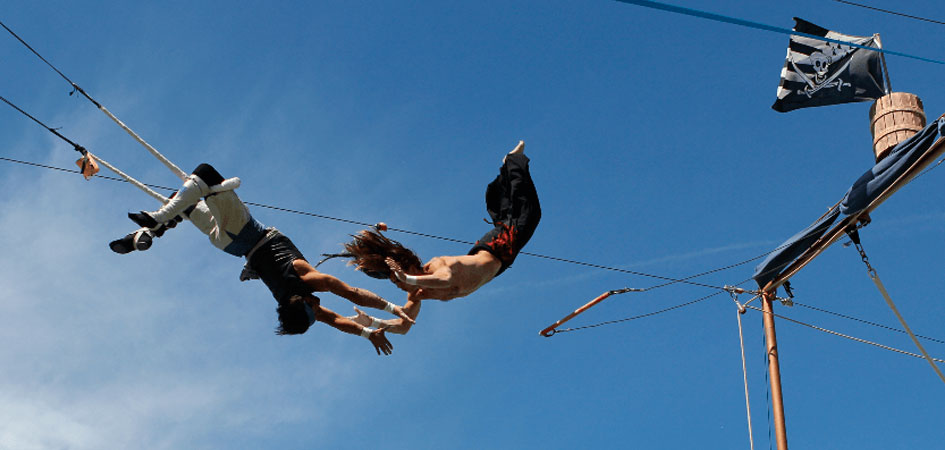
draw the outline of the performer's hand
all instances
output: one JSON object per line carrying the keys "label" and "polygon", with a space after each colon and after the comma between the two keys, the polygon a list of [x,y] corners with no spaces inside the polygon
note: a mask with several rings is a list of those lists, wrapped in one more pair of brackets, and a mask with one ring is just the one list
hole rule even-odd
{"label": "performer's hand", "polygon": [[390,355],[392,352],[393,346],[386,337],[384,328],[380,328],[371,332],[369,339],[373,345],[378,355],[384,354],[385,355]]}
{"label": "performer's hand", "polygon": [[393,309],[393,314],[399,317],[403,320],[411,324],[415,324],[415,320],[409,317],[402,307],[395,305]]}
{"label": "performer's hand", "polygon": [[391,270],[393,275],[398,281],[402,282],[406,282],[406,276],[401,266],[391,257],[385,258],[385,262]]}
{"label": "performer's hand", "polygon": [[356,316],[347,317],[351,320],[358,324],[366,327],[371,325],[372,321],[372,318],[362,310],[355,306],[354,309],[356,313]]}

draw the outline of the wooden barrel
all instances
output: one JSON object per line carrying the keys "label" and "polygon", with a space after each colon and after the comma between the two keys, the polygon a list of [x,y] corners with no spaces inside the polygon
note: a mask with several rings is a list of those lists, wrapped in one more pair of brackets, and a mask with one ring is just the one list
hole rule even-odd
{"label": "wooden barrel", "polygon": [[893,92],[876,100],[870,109],[870,118],[874,152],[877,162],[885,157],[894,146],[913,135],[924,128],[926,124],[926,118],[921,100],[914,94],[902,92]]}

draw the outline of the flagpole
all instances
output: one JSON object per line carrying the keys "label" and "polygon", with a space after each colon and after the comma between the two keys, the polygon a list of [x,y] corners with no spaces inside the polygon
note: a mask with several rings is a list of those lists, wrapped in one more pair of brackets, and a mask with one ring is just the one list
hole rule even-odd
{"label": "flagpole", "polygon": [[775,329],[773,307],[772,301],[775,296],[775,291],[766,291],[762,294],[763,314],[763,319],[768,360],[769,378],[771,390],[771,404],[775,428],[775,436],[778,450],[787,450],[787,441],[785,420],[777,344]]}
{"label": "flagpole", "polygon": [[[891,84],[886,62],[885,56],[885,52],[881,51],[880,50],[880,54],[886,83],[886,88],[885,92],[887,95],[891,93]],[[882,45],[879,33],[873,35],[874,36],[877,46],[882,51]]]}

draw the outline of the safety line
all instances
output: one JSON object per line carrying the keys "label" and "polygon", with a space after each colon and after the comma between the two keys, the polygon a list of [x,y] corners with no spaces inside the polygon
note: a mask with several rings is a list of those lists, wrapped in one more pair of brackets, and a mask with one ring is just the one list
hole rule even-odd
{"label": "safety line", "polygon": [[[368,227],[372,227],[376,224],[348,219],[339,218],[298,210],[286,208],[251,202],[243,202],[247,205],[270,209],[278,211],[324,219],[345,223],[353,224]],[[473,245],[475,243],[451,238],[417,232],[393,227],[390,227],[386,230],[397,232],[457,243]],[[524,252],[519,253],[524,255]]]}
{"label": "safety line", "polygon": [[[899,329],[889,326],[839,313],[834,312],[824,309],[801,303],[795,301],[794,305],[814,310],[820,312],[869,325],[880,328],[904,334],[907,334],[905,330]],[[926,340],[942,344],[945,344],[945,340],[935,338],[921,335],[916,335],[916,337]]]}
{"label": "safety line", "polygon": [[[41,168],[75,174],[81,174],[81,171],[73,169],[57,167],[33,162],[26,161],[3,157],[0,157],[0,161],[4,161]],[[129,183],[126,179],[97,174],[93,177],[106,180]],[[146,186],[152,188],[161,189],[173,192],[178,189],[165,186],[143,183]]]}
{"label": "safety line", "polygon": [[[746,306],[747,309],[751,309],[766,314],[771,314],[775,317],[800,325],[826,333],[858,342],[874,346],[883,349],[902,354],[915,357],[924,360],[924,356],[871,341],[847,335],[790,318],[776,313],[763,311],[762,309],[754,306]],[[931,358],[933,361],[945,363],[945,359]]]}
{"label": "safety line", "polygon": [[[556,333],[564,333],[615,324],[647,317],[670,311],[694,304],[721,293],[721,291],[684,303],[650,313],[578,327],[556,330]],[[369,227],[374,225],[366,222],[334,217],[315,213],[252,202],[243,202],[248,205],[283,212]],[[799,306],[896,332],[905,333],[905,331],[846,315],[830,311],[801,303],[793,303]],[[0,161],[4,161],[51,170],[78,174],[80,171],[15,159],[0,157]],[[390,228],[391,231],[457,243],[470,244],[470,242],[398,228]],[[531,256],[597,268],[618,271],[625,270],[610,267],[542,255],[522,252]],[[766,254],[735,264],[683,278],[683,280],[736,267],[765,256]],[[141,183],[149,187],[174,192],[175,188],[155,184]],[[128,182],[128,180],[98,174],[94,177],[111,181]],[[915,335],[919,338],[939,343],[945,343],[945,340],[921,335]],[[640,290],[649,290],[664,286],[671,283],[667,283]],[[638,273],[633,273],[643,276],[662,278],[654,275]],[[749,277],[736,285],[741,285],[753,279]],[[705,285],[714,288],[718,287]]]}
{"label": "safety line", "polygon": [[725,291],[719,291],[685,303],[680,304],[660,310],[648,313],[621,319],[607,321],[585,326],[566,328],[555,331],[555,334],[565,333],[577,331],[625,322],[653,316],[692,305],[701,302],[724,292]]}
{"label": "safety line", "polygon": [[[523,255],[588,267],[607,270],[650,278],[666,280],[670,282],[639,290],[645,291],[678,283],[714,289],[724,292],[725,287],[689,281],[689,279],[728,269],[742,265],[765,256],[770,252],[763,254],[742,262],[679,279],[591,263],[527,252],[519,252]],[[293,209],[246,201],[247,205],[279,211],[368,227],[373,227],[373,223],[335,217]],[[474,243],[462,240],[403,229],[391,227],[389,231],[469,245],[473,245]],[[79,173],[78,171],[7,158],[0,157],[0,160],[70,173]],[[173,188],[145,183],[140,183],[144,186],[168,190],[172,192],[177,190]],[[129,181],[95,174],[95,178],[101,178],[113,181],[129,182]],[[749,278],[738,284],[743,284],[751,279]]]}
{"label": "safety line", "polygon": [[[726,291],[724,287],[719,287],[698,283],[702,286],[714,288],[722,290],[695,300],[650,313],[622,319],[603,322],[585,326],[556,330],[556,333],[563,333],[604,326],[652,316],[695,304]],[[318,218],[369,227],[374,225],[366,222],[340,218],[303,211],[246,201],[247,205]],[[20,164],[69,173],[81,173],[80,171],[3,157],[0,160]],[[537,254],[527,253],[531,256],[597,268],[626,272],[631,272],[620,269]],[[389,228],[389,231],[393,231],[453,242],[471,244],[460,240],[395,228]],[[695,275],[690,278],[738,266],[759,258],[766,255],[762,255],[743,262]],[[101,175],[94,176],[106,180],[130,183],[129,179],[118,178]],[[141,185],[173,192],[175,189],[170,187],[145,183]],[[635,272],[638,275],[665,279],[669,278]],[[740,285],[752,279],[750,278],[738,283]],[[656,287],[664,286],[672,283],[667,283]],[[678,282],[684,282],[685,279]],[[639,289],[643,291],[648,289]]]}
{"label": "safety line", "polygon": [[834,0],[836,2],[868,9],[877,11],[889,14],[896,15],[913,19],[933,23],[945,25],[945,22],[918,16],[911,15],[890,10],[879,8],[857,3],[844,0]]}
{"label": "safety line", "polygon": [[762,30],[784,34],[802,36],[822,41],[842,44],[877,52],[945,65],[945,61],[937,60],[879,48],[866,46],[850,42],[799,32],[789,29],[760,23],[718,14],[647,0],[615,0],[619,2],[685,15]]}
{"label": "safety line", "polygon": [[[672,278],[647,275],[627,270],[574,261],[524,252],[519,253],[531,256],[556,260],[564,262],[609,270],[661,279],[668,280],[666,283],[659,284],[645,288],[639,288],[635,292],[644,292],[680,283],[725,290],[723,287],[698,283],[688,283],[687,280],[722,271],[732,269],[762,258],[783,248],[782,246],[765,253],[743,261],[681,278],[676,279]],[[752,279],[752,277],[737,284],[740,285]]]}
{"label": "safety line", "polygon": [[[652,316],[677,309],[697,303],[723,292],[723,290],[692,301],[653,312],[633,317],[585,326],[559,330],[555,332],[568,332],[608,325]],[[307,212],[252,202],[243,202],[248,205],[325,219],[369,227],[370,223],[338,218]],[[70,173],[80,173],[79,171],[7,158],[0,156],[0,160]],[[464,242],[454,239],[414,232],[409,230],[390,228],[389,231],[395,231],[456,242]],[[96,175],[94,176],[112,181],[131,182],[129,177],[125,179]],[[147,186],[170,191],[175,191],[169,187],[142,183]],[[534,254],[537,256],[560,261],[570,261],[563,259]],[[590,266],[598,266],[586,263],[579,264]],[[160,201],[167,201],[156,197]],[[605,266],[598,267],[606,268]]]}
{"label": "safety line", "polygon": [[724,290],[724,287],[689,281],[687,280],[695,276],[683,278],[674,278],[649,274],[641,272],[600,265],[596,264],[567,259],[527,252],[520,252],[519,254],[562,262],[589,267],[608,270],[628,274],[669,281],[666,283],[648,288],[640,289],[644,291],[677,283],[716,289]]}

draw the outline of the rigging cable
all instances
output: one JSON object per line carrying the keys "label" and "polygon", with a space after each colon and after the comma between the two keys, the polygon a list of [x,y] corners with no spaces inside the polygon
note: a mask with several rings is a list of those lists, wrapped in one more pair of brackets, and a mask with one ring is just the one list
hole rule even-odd
{"label": "rigging cable", "polygon": [[[726,291],[726,287],[720,287],[699,283],[688,282],[689,279],[733,268],[761,258],[778,249],[744,261],[693,275],[680,279],[676,279],[595,264],[525,252],[521,254],[562,262],[632,274],[647,277],[657,278],[671,281],[667,283],[640,289],[626,289],[622,292],[637,292],[650,290],[676,283],[684,283],[719,289],[719,291],[691,301],[652,312],[622,319],[607,321],[591,325],[558,330],[554,332],[569,332],[629,321],[652,316],[698,303]],[[279,211],[370,227],[369,223],[308,212],[247,201],[247,205],[271,209]],[[75,170],[4,157],[0,157],[0,160],[52,170],[73,173],[81,173]],[[389,231],[398,232],[453,242],[472,244],[461,240],[391,227]],[[110,165],[106,165],[112,170],[122,175],[124,179],[100,175],[95,176],[110,181],[134,183],[138,182]],[[154,184],[138,183],[143,186],[174,192],[174,188]],[[159,200],[166,202],[166,198],[159,194],[155,194]],[[54,132],[54,130],[37,121],[40,125]],[[11,103],[9,104],[25,114],[21,109]],[[59,135],[66,141],[72,143],[66,137]],[[744,285],[750,278],[739,283]],[[100,161],[107,164],[104,160],[94,157]]]}
{"label": "rigging cable", "polygon": [[[73,146],[76,151],[83,155],[83,158],[89,158],[105,166],[132,184],[159,201],[163,203],[168,202],[167,198],[154,191],[144,184],[126,174],[119,169],[98,156],[91,154],[88,150],[64,136],[55,129],[48,126],[5,98],[0,95],[0,100],[7,104],[22,114],[28,117],[38,124],[52,133],[59,138]],[[80,171],[87,179],[95,173],[87,173]]]}
{"label": "rigging cable", "polygon": [[87,150],[83,147],[64,136],[56,129],[48,126],[5,98],[0,95],[0,101],[2,101],[33,121],[49,131],[64,141],[73,146],[74,150],[75,150],[84,156],[87,154]]}
{"label": "rigging cable", "polygon": [[160,161],[178,177],[182,180],[186,180],[188,175],[166,158],[152,146],[145,141],[101,104],[94,99],[83,89],[64,74],[41,55],[12,30],[0,21],[0,25],[31,51],[34,54],[51,68],[73,87],[73,91],[70,96],[77,91],[86,98],[144,147],[156,158]]}
{"label": "rigging cable", "polygon": [[[602,322],[590,325],[556,330],[556,333],[562,333],[582,330],[649,317],[704,301],[721,293],[721,291],[697,299],[656,311],[630,317]],[[248,205],[284,212],[363,226],[372,226],[369,223],[292,209],[285,208],[252,202],[244,202]],[[903,330],[873,322],[794,301],[794,305],[883,329],[900,333],[907,333]],[[0,161],[8,162],[51,170],[77,174],[81,171],[27,161],[14,159],[0,156]],[[463,241],[446,237],[416,232],[404,229],[390,228],[390,230],[424,237],[462,243]],[[145,184],[151,188],[174,192],[176,188],[153,184]],[[95,177],[110,181],[127,182],[129,180],[103,175],[97,175]],[[916,337],[930,341],[945,344],[945,340],[917,334]],[[722,270],[746,263],[751,260],[691,276],[694,277]],[[548,257],[548,259],[570,262],[564,259]],[[598,266],[604,268],[614,270],[621,270],[604,266]],[[743,284],[751,279],[747,279],[738,284]],[[596,266],[587,263],[581,265]],[[746,302],[746,306],[751,302]],[[646,288],[651,289],[656,287]]]}
{"label": "rigging cable", "polygon": [[854,230],[848,233],[855,245],[867,269],[869,276],[876,286],[887,303],[922,354],[932,367],[935,372],[945,384],[945,376],[916,337],[902,315],[901,315],[880,279],[877,272],[871,265],[859,238],[858,232]]}
{"label": "rigging cable", "polygon": [[560,329],[554,330],[554,334],[571,332],[583,330],[630,321],[653,316],[695,304],[703,301],[723,293],[724,291],[719,291],[714,293],[680,304],[666,308],[660,310],[621,319],[611,320],[597,323],[590,325]]}
{"label": "rigging cable", "polygon": [[738,302],[736,293],[732,293],[732,299],[738,307],[736,311],[736,315],[738,327],[742,366],[743,371],[744,389],[746,404],[746,410],[749,436],[750,446],[750,450],[754,450],[753,431],[749,395],[749,388],[747,376],[747,369],[743,331],[741,316],[746,312],[746,308]]}
{"label": "rigging cable", "polygon": [[[771,312],[765,312],[760,308],[753,306],[746,306],[746,308],[758,311],[764,314],[770,314],[774,317],[819,331],[836,336],[877,347],[885,350],[922,359],[925,358],[921,355],[881,344],[860,338],[858,338],[841,333],[793,319],[783,315]],[[945,363],[945,359],[931,358],[933,361]]]}
{"label": "rigging cable", "polygon": [[822,41],[836,43],[878,52],[905,57],[938,64],[945,64],[943,61],[872,47],[865,46],[853,43],[800,32],[789,29],[736,18],[694,9],[677,6],[649,0],[615,0],[620,2],[684,15],[752,28],[784,34],[802,36]]}
{"label": "rigging cable", "polygon": [[[681,278],[674,278],[581,261],[528,252],[521,252],[520,254],[544,259],[639,276],[667,281],[668,282],[645,288],[640,288],[639,291],[647,291],[679,283],[715,289],[725,293],[725,287],[689,281],[690,279],[737,267],[764,257],[777,249],[765,253],[743,261]],[[247,205],[300,215],[369,227],[375,225],[372,223],[348,219],[260,203],[245,201]],[[393,227],[389,227],[388,231],[457,243],[472,245],[472,242],[431,234]],[[3,161],[63,172],[74,173],[80,173],[74,170],[4,157],[0,157]],[[142,186],[175,192],[175,188],[147,183],[141,183]],[[132,183],[130,180],[99,175],[95,175],[95,177],[112,181],[127,182]],[[96,155],[97,160],[102,161]]]}
{"label": "rigging cable", "polygon": [[[873,322],[843,314],[816,307],[798,302],[794,302],[794,305],[843,318],[879,328],[895,332],[906,334],[907,332],[904,330]],[[945,344],[945,340],[935,338],[921,335],[916,335],[916,337],[941,344]]]}
{"label": "rigging cable", "polygon": [[945,25],[945,22],[941,21],[918,16],[911,15],[890,10],[879,8],[844,0],[834,0],[836,2],[849,5],[863,8],[877,11],[889,14],[896,15],[913,19],[933,23]]}

